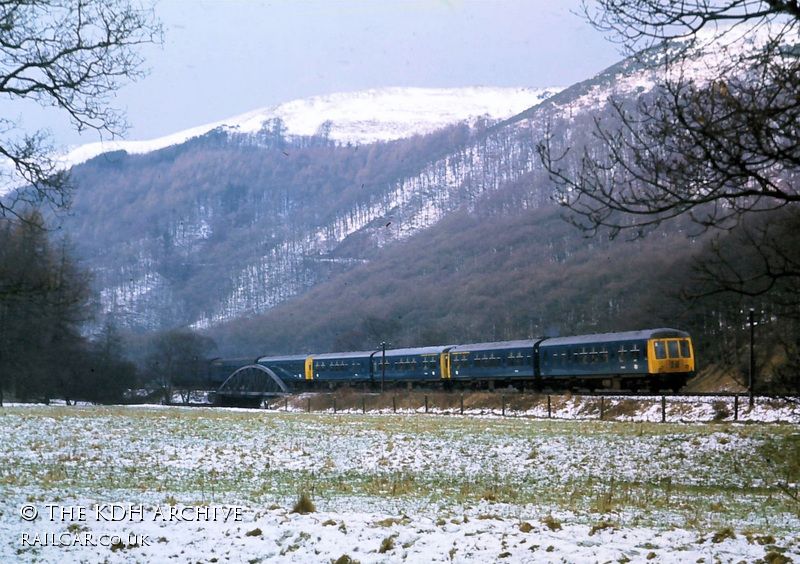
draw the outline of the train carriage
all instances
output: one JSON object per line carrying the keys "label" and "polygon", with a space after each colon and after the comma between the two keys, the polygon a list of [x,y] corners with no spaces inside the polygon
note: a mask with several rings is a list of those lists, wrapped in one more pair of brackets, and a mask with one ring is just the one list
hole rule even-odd
{"label": "train carriage", "polygon": [[354,351],[339,353],[329,353],[317,355],[308,358],[306,366],[306,379],[317,381],[368,381],[372,379],[371,366],[371,357],[376,353],[372,351]]}
{"label": "train carriage", "polygon": [[230,359],[218,358],[210,359],[208,367],[208,376],[209,384],[215,387],[219,386],[233,373],[240,368],[256,363],[252,357],[248,358],[234,358]]}
{"label": "train carriage", "polygon": [[264,356],[257,359],[256,363],[270,369],[285,382],[293,382],[298,383],[307,379],[307,374],[306,366],[310,355],[305,355],[291,355],[275,357]]}
{"label": "train carriage", "polygon": [[452,346],[429,346],[422,347],[386,350],[384,368],[382,351],[378,351],[373,358],[373,368],[376,380],[383,378],[384,372],[386,381],[402,381],[406,382],[440,380],[447,380],[451,378],[450,359],[448,352]]}
{"label": "train carriage", "polygon": [[676,390],[683,386],[694,371],[694,358],[689,333],[673,329],[662,328],[649,330],[588,335],[547,339],[539,343],[539,375],[544,385],[558,385],[558,381],[569,380],[592,389],[602,387],[606,388],[657,391],[663,387]]}
{"label": "train carriage", "polygon": [[479,343],[455,346],[450,349],[451,378],[455,380],[506,380],[531,379],[535,378],[536,360],[536,346],[542,339]]}

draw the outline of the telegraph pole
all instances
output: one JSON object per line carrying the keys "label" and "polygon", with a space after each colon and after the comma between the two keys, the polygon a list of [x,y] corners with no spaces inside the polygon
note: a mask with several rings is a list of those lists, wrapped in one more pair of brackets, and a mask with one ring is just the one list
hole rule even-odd
{"label": "telegraph pole", "polygon": [[750,308],[748,317],[750,329],[750,356],[748,380],[749,406],[752,410],[754,403],[754,391],[753,391],[755,372],[755,364],[754,341],[754,308]]}
{"label": "telegraph pole", "polygon": [[382,351],[381,374],[381,393],[385,392],[384,391],[385,383],[386,358],[386,350],[387,342],[381,342],[380,344]]}

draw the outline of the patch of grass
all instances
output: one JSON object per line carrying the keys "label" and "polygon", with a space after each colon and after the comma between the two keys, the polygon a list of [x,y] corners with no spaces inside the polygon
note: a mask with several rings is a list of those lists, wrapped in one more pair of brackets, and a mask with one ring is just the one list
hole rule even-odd
{"label": "patch of grass", "polygon": [[299,496],[297,501],[293,507],[291,513],[304,514],[302,515],[316,512],[316,508],[314,504],[306,492],[301,492]]}
{"label": "patch of grass", "polygon": [[718,543],[722,542],[727,539],[736,539],[736,536],[732,528],[728,527],[720,530],[713,534],[712,539],[711,538],[712,543]]}
{"label": "patch of grass", "polygon": [[776,551],[771,551],[764,556],[764,561],[768,564],[791,564],[792,560],[784,555]]}
{"label": "patch of grass", "polygon": [[617,526],[610,522],[604,521],[597,524],[593,525],[589,533],[589,536],[594,536],[597,532],[608,529],[617,529]]}
{"label": "patch of grass", "polygon": [[376,526],[383,527],[390,527],[396,524],[399,525],[409,524],[410,520],[407,516],[403,516],[399,518],[392,517],[381,520],[374,523]]}
{"label": "patch of grass", "polygon": [[539,520],[552,531],[557,531],[562,529],[562,523],[551,515],[549,515]]}
{"label": "patch of grass", "polygon": [[393,536],[388,537],[382,541],[381,545],[378,552],[383,554],[392,550],[395,548],[394,537],[395,539],[396,535],[391,535]]}

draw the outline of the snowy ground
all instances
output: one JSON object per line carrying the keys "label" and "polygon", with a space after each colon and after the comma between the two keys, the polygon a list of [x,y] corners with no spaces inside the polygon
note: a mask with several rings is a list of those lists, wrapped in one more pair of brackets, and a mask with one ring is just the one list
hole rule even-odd
{"label": "snowy ground", "polygon": [[[314,414],[176,407],[17,407],[0,410],[0,562],[517,562],[766,562],[800,562],[800,518],[797,505],[782,490],[794,491],[800,431],[797,424],[615,422],[407,414]],[[307,514],[291,513],[300,492],[307,492],[317,509]]]}

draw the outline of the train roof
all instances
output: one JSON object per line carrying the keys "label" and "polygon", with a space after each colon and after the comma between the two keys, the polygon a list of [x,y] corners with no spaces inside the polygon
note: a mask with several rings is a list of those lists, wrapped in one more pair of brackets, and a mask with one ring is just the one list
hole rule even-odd
{"label": "train roof", "polygon": [[253,359],[253,357],[224,358],[221,357],[217,357],[210,360],[209,362],[214,365],[229,365],[248,364],[252,364],[258,361]]}
{"label": "train roof", "polygon": [[328,360],[351,359],[358,359],[369,358],[376,351],[351,351],[349,352],[343,352],[327,353],[315,355],[312,355],[314,360]]}
{"label": "train roof", "polygon": [[258,363],[267,362],[281,362],[302,361],[306,360],[309,356],[313,356],[309,354],[302,354],[298,355],[294,355],[272,356],[263,356],[258,358],[256,362]]}
{"label": "train roof", "polygon": [[635,331],[604,333],[585,335],[551,338],[544,340],[541,345],[543,347],[565,345],[569,345],[626,341],[647,340],[657,338],[690,338],[688,333],[680,330],[667,328],[652,329]]}
{"label": "train roof", "polygon": [[[439,345],[437,346],[415,347],[411,348],[389,349],[386,350],[386,356],[403,356],[426,355],[436,355],[441,354],[452,348],[452,345]],[[378,353],[380,356],[381,352],[379,349]]]}
{"label": "train roof", "polygon": [[532,348],[540,339],[532,340],[531,338],[526,340],[520,340],[476,343],[453,346],[450,351],[451,353],[489,350],[498,350],[522,348]]}
{"label": "train roof", "polygon": [[[441,346],[433,346],[395,349],[386,349],[386,357],[423,355],[437,355],[445,352],[453,346],[449,345],[443,345]],[[382,349],[375,350],[329,353],[313,355],[315,360],[361,359],[361,358],[378,357],[382,355]]]}

